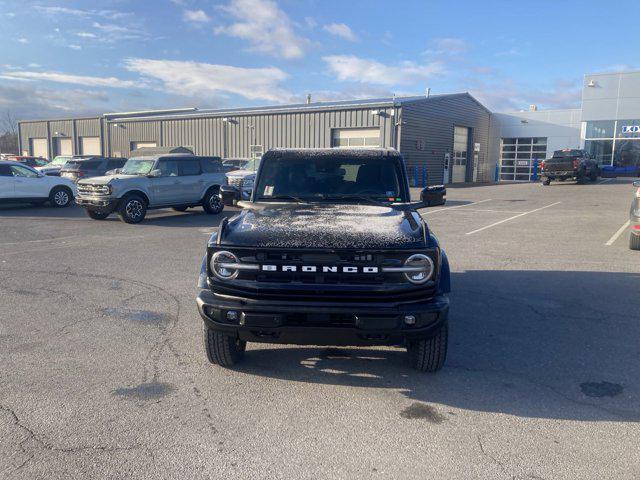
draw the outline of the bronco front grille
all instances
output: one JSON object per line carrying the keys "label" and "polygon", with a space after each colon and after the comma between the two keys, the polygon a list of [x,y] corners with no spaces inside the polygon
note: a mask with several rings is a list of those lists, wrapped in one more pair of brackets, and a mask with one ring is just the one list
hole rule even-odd
{"label": "bronco front grille", "polygon": [[78,193],[85,195],[107,195],[109,192],[109,187],[105,185],[86,184],[82,184],[77,186]]}
{"label": "bronco front grille", "polygon": [[[435,294],[435,282],[431,280],[421,285],[414,285],[407,281],[402,273],[381,271],[383,267],[397,267],[402,265],[404,261],[413,252],[401,252],[382,251],[374,252],[334,251],[325,253],[316,251],[281,251],[232,249],[241,263],[265,265],[332,265],[339,266],[339,273],[312,273],[304,272],[299,269],[295,272],[287,271],[240,270],[238,275],[233,281],[218,281],[214,279],[214,291],[220,294],[254,299],[275,300],[290,300],[348,302],[413,302],[427,299]],[[358,273],[342,273],[342,266],[378,267],[379,271],[375,273],[363,273],[361,268]],[[437,270],[437,255],[433,253],[433,258]]]}

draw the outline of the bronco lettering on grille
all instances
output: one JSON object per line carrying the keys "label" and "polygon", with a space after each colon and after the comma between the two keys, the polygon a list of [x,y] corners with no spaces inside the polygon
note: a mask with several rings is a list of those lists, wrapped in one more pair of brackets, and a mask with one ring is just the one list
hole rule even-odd
{"label": "bronco lettering on grille", "polygon": [[379,268],[376,266],[366,266],[362,267],[356,266],[345,266],[341,267],[335,266],[322,266],[304,265],[300,266],[296,265],[261,265],[261,270],[267,272],[292,272],[315,273],[321,272],[324,273],[357,273],[372,274],[379,273]]}

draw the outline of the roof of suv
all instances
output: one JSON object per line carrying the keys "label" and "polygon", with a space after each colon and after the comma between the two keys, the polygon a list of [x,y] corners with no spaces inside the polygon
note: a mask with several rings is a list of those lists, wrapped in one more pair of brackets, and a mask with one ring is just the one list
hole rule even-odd
{"label": "roof of suv", "polygon": [[299,149],[281,148],[268,150],[262,157],[262,159],[269,158],[277,158],[292,159],[316,157],[400,157],[400,153],[396,150],[391,148],[303,148]]}
{"label": "roof of suv", "polygon": [[143,157],[156,157],[177,154],[188,154],[192,156],[195,155],[193,151],[185,147],[178,146],[176,147],[143,147],[136,149],[132,151],[130,156]]}

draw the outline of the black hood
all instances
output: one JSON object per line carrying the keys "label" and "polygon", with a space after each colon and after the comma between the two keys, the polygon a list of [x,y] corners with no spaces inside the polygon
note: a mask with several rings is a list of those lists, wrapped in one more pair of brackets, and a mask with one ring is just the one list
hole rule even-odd
{"label": "black hood", "polygon": [[383,206],[344,204],[263,204],[243,210],[238,216],[231,219],[223,229],[221,243],[225,245],[287,249],[291,248],[358,249],[390,249],[421,248],[425,247],[423,224],[416,212],[406,212]]}

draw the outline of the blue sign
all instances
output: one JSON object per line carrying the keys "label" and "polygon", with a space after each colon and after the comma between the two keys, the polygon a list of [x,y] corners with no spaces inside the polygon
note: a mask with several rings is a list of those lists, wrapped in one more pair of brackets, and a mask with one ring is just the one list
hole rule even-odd
{"label": "blue sign", "polygon": [[638,125],[629,125],[625,126],[622,126],[622,133],[640,133],[640,126]]}

